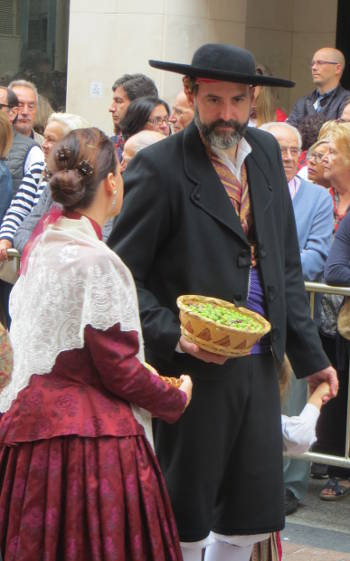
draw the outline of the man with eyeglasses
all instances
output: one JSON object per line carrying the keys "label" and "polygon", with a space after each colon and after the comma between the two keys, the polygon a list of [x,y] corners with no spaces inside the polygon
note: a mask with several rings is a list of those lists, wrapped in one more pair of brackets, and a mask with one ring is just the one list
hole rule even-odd
{"label": "man with eyeglasses", "polygon": [[27,135],[23,134],[18,130],[17,125],[19,118],[19,101],[15,92],[9,88],[0,85],[0,110],[6,112],[13,127],[13,139],[8,158],[8,166],[12,177],[13,195],[17,192],[24,176],[33,169],[40,167],[44,164],[44,155],[36,140]]}
{"label": "man with eyeglasses", "polygon": [[[306,281],[317,281],[322,277],[327,256],[329,251],[333,226],[333,205],[331,197],[325,188],[297,176],[299,157],[302,143],[299,131],[287,123],[266,123],[260,128],[271,133],[276,139],[280,146],[283,164],[292,201],[297,230],[303,276]],[[289,515],[296,511],[307,490],[309,475],[309,464],[301,460],[295,460],[286,458],[284,464],[285,504],[285,514]],[[305,380],[297,380],[293,374],[283,413],[289,416],[300,415],[307,401],[307,385]]]}
{"label": "man with eyeglasses", "polygon": [[346,90],[339,84],[345,67],[345,59],[342,52],[333,48],[322,48],[316,51],[312,59],[311,66],[312,80],[316,87],[312,93],[297,100],[287,120],[292,125],[298,127],[301,121],[304,117],[318,113],[322,113],[326,121],[340,118],[345,100],[350,97],[350,91]]}

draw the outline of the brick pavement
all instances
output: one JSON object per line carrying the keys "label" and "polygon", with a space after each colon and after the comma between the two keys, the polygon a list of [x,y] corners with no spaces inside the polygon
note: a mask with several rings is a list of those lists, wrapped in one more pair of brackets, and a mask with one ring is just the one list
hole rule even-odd
{"label": "brick pavement", "polygon": [[291,543],[290,542],[282,541],[282,549],[283,553],[282,558],[283,561],[350,561],[350,553],[345,553],[337,551],[333,551]]}

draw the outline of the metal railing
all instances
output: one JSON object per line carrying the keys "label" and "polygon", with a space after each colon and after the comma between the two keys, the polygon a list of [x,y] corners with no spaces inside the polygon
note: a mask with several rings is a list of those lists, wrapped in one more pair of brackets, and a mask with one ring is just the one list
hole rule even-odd
{"label": "metal railing", "polygon": [[[291,457],[328,465],[332,465],[346,468],[350,468],[350,388],[350,360],[349,362],[349,378],[346,423],[346,433],[344,451],[345,453],[343,457],[328,454],[309,452],[299,455],[291,455]],[[315,297],[316,293],[346,296],[350,296],[350,287],[341,287],[331,286],[326,284],[313,282],[305,282],[305,288],[310,294],[310,301],[311,317],[314,317],[315,303]]]}

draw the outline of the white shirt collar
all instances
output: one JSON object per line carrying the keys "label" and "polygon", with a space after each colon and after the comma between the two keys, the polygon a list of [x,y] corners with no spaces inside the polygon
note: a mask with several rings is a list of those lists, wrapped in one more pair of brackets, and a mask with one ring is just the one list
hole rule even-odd
{"label": "white shirt collar", "polygon": [[245,138],[242,138],[238,144],[235,162],[228,157],[226,150],[211,147],[211,149],[222,161],[228,168],[236,177],[240,182],[241,178],[241,172],[242,166],[247,156],[252,152],[252,148]]}

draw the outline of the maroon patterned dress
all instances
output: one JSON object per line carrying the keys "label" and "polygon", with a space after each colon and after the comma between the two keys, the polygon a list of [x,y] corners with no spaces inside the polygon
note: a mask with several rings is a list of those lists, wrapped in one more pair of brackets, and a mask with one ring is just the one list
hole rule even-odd
{"label": "maroon patterned dress", "polygon": [[184,392],[172,387],[145,367],[139,359],[140,342],[137,330],[124,331],[118,323],[105,330],[85,325],[82,347],[59,353],[50,372],[31,375],[29,382],[18,394],[0,420],[0,548],[4,561],[182,561],[177,531],[164,481],[151,446],[145,436],[144,429],[133,414],[131,403],[146,409],[167,422],[175,422],[185,409],[186,397]]}

